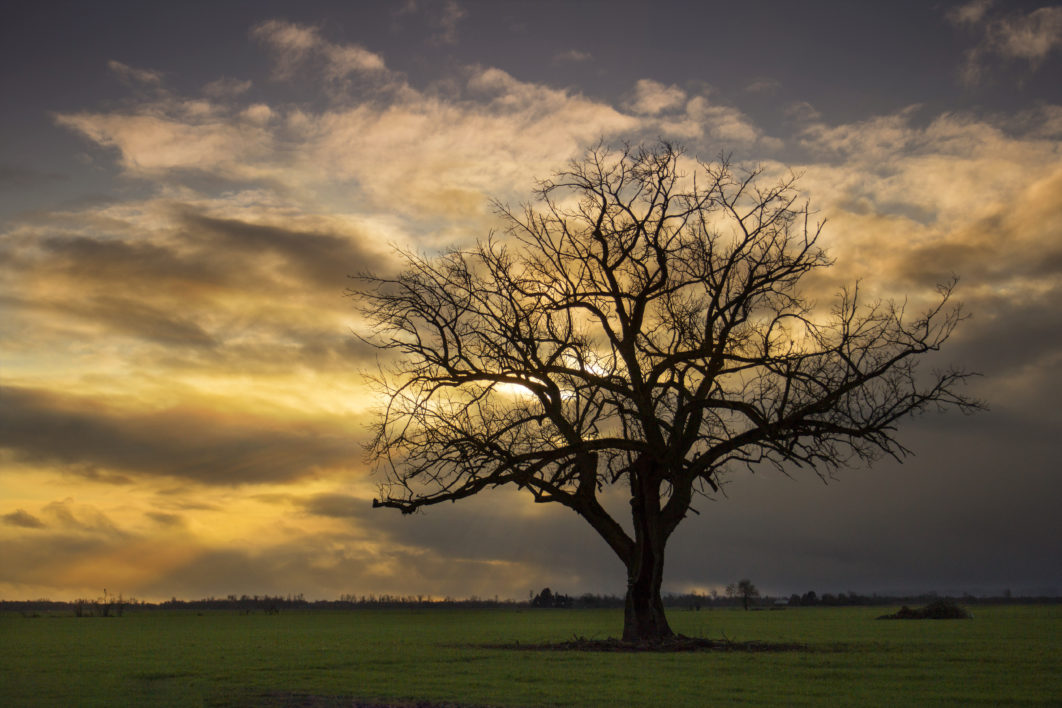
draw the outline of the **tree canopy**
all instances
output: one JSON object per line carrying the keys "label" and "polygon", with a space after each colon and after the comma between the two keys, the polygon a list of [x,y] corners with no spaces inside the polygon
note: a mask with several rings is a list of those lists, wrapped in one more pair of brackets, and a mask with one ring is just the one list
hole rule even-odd
{"label": "tree canopy", "polygon": [[[907,454],[895,435],[898,421],[929,406],[971,409],[978,405],[958,390],[968,374],[958,368],[930,373],[918,371],[918,356],[941,348],[963,316],[949,301],[954,283],[940,285],[940,297],[928,310],[911,317],[901,303],[862,301],[858,286],[843,288],[830,308],[819,307],[799,287],[802,277],[832,264],[818,243],[822,227],[796,188],[795,176],[768,182],[759,170],[741,171],[727,161],[695,162],[669,143],[644,147],[596,148],[537,186],[535,201],[518,209],[495,205],[505,229],[469,247],[432,256],[403,252],[404,270],[396,276],[361,275],[355,291],[372,333],[369,340],[392,355],[376,380],[385,396],[369,450],[383,478],[377,505],[409,512],[506,484],[527,491],[536,502],[557,502],[575,511],[599,533],[628,569],[628,590],[624,638],[657,640],[671,635],[660,599],[665,544],[700,492],[718,491],[725,473],[766,463],[787,471],[804,465],[825,476],[844,464]],[[601,504],[602,491],[617,484],[629,492],[633,536]]]}

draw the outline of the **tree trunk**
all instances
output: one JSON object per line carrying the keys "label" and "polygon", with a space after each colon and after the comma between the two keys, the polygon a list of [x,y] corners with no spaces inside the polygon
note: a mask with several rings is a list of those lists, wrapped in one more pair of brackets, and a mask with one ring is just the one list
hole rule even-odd
{"label": "tree trunk", "polygon": [[667,538],[660,509],[660,483],[644,457],[631,472],[632,495],[631,499],[632,515],[635,532],[635,542],[630,556],[626,561],[628,576],[623,637],[624,641],[659,642],[674,636],[665,616],[661,595],[664,560],[664,549]]}
{"label": "tree trunk", "polygon": [[663,569],[663,548],[654,551],[647,544],[634,552],[640,555],[640,559],[628,571],[628,584],[625,605],[623,640],[656,643],[674,636],[666,618],[661,596],[661,589]]}

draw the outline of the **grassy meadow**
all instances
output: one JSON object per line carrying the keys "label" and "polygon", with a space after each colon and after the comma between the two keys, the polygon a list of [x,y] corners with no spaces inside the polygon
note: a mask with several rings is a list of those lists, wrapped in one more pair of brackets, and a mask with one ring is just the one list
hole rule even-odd
{"label": "grassy meadow", "polygon": [[623,617],[619,610],[418,609],[283,612],[277,615],[206,611],[127,611],[123,618],[0,615],[0,705],[186,705],[190,706],[295,705],[350,705],[354,700],[415,705],[420,702],[500,706],[582,705],[593,706],[760,704],[807,705],[1062,705],[1062,605],[973,607],[973,621],[875,621],[874,617],[897,608],[796,608],[783,611],[668,611],[674,630],[692,636],[806,644],[806,651],[773,652],[619,653],[494,649],[482,645],[565,641],[574,637],[603,638],[619,634]]}

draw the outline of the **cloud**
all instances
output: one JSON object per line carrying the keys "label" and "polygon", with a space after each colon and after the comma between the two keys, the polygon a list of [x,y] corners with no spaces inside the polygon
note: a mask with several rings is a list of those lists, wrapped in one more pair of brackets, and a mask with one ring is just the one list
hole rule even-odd
{"label": "cloud", "polygon": [[439,42],[445,44],[455,44],[457,41],[457,28],[459,21],[466,16],[467,12],[454,0],[444,0],[441,5],[437,21],[439,29],[433,37]]}
{"label": "cloud", "polygon": [[[995,411],[974,417],[933,415],[902,426],[904,441],[917,455],[904,463],[883,462],[868,470],[841,470],[836,481],[826,486],[798,471],[792,481],[771,473],[743,476],[728,487],[729,498],[697,506],[703,515],[679,530],[669,552],[670,566],[696,569],[708,552],[713,566],[707,572],[733,577],[786,577],[777,590],[912,592],[931,587],[943,592],[999,592],[1002,587],[1039,588],[1062,585],[1062,575],[1050,559],[1062,551],[1058,521],[1048,502],[1062,492],[1062,479],[1053,473],[1049,423],[1029,428],[1029,420]],[[1021,471],[1013,470],[1015,451],[1020,449]],[[711,550],[697,542],[712,539]],[[997,444],[1000,439],[1011,440],[1012,446]],[[794,555],[793,548],[808,549]]]}
{"label": "cloud", "polygon": [[[958,137],[959,125],[931,126],[925,132],[893,125],[858,136],[844,135],[843,155],[850,156],[842,164],[810,166],[802,183],[813,195],[812,201],[829,219],[824,238],[839,261],[830,272],[841,280],[863,278],[899,293],[929,291],[933,285],[959,275],[963,297],[1028,302],[1054,285],[1062,275],[1062,169],[1042,151],[1046,146],[1036,139],[1014,140],[974,123],[965,127],[971,134],[984,136],[977,150],[963,155],[949,148],[950,141],[965,142]],[[892,135],[894,143],[912,142],[903,154],[892,151],[883,135]],[[879,165],[859,165],[864,156],[874,156]]]}
{"label": "cloud", "polygon": [[699,96],[690,100],[686,107],[687,118],[697,125],[714,140],[724,144],[751,143],[761,139],[762,133],[739,110],[729,107],[711,104],[706,98]]}
{"label": "cloud", "polygon": [[140,176],[160,175],[169,171],[210,172],[226,179],[251,180],[269,178],[270,172],[258,164],[271,150],[272,136],[255,117],[240,115],[221,120],[213,105],[206,101],[167,101],[147,106],[142,112],[102,114],[80,113],[62,115],[56,118],[59,125],[80,133],[99,145],[118,150],[123,168],[129,173]]}
{"label": "cloud", "polygon": [[364,509],[371,507],[370,500],[358,498],[346,494],[326,493],[299,501],[306,512],[311,514],[333,518],[364,518],[366,515]]}
{"label": "cloud", "polygon": [[228,77],[222,77],[206,84],[203,88],[203,93],[208,96],[217,99],[232,98],[247,92],[251,87],[253,83],[249,80],[240,80]]}
{"label": "cloud", "polygon": [[774,94],[781,86],[781,82],[775,79],[766,78],[762,78],[754,81],[745,86],[744,90],[749,93],[764,94]]}
{"label": "cloud", "polygon": [[342,81],[352,74],[368,76],[386,74],[387,68],[382,57],[360,46],[351,44],[337,44],[324,39],[317,28],[273,19],[258,24],[251,30],[251,36],[267,45],[274,51],[276,62],[274,73],[275,77],[282,80],[290,79],[308,63],[314,62],[326,79],[335,82]]}
{"label": "cloud", "polygon": [[[329,424],[270,418],[243,413],[236,415],[186,405],[155,410],[119,409],[105,401],[35,389],[4,387],[0,393],[4,402],[0,415],[0,444],[24,461],[55,465],[73,475],[98,469],[123,473],[133,478],[169,477],[218,486],[290,481],[310,477],[325,469],[345,468],[357,464],[361,457],[354,435]],[[50,512],[67,519],[74,518],[57,506]]]}
{"label": "cloud", "polygon": [[[1051,112],[1030,113],[1005,122],[959,114],[944,114],[924,123],[916,106],[891,115],[880,116],[858,123],[830,126],[820,122],[808,125],[802,133],[801,144],[817,159],[801,169],[807,172],[803,187],[813,189],[816,204],[827,202],[850,211],[907,218],[921,223],[954,229],[985,217],[1008,205],[1021,191],[1057,170],[1057,138],[1041,137],[1042,129],[1051,119]],[[862,229],[869,234],[876,231],[869,223]]]}
{"label": "cloud", "polygon": [[625,104],[629,111],[640,118],[640,137],[644,140],[661,137],[680,141],[696,152],[706,149],[713,152],[739,144],[747,147],[758,142],[769,150],[776,150],[781,144],[779,140],[766,136],[740,109],[712,101],[705,95],[690,96],[682,89],[673,85],[667,85],[648,79],[640,79]]}
{"label": "cloud", "polygon": [[946,14],[948,20],[957,25],[975,25],[981,22],[992,5],[994,0],[972,0],[971,2],[951,8]]}
{"label": "cloud", "polygon": [[1062,46],[1062,7],[1043,7],[1024,16],[1016,15],[1002,19],[993,29],[990,39],[995,51],[1004,57],[1025,60],[1032,68],[1036,68],[1051,52]]}
{"label": "cloud", "polygon": [[961,328],[947,350],[949,358],[962,362],[973,370],[985,374],[977,383],[979,394],[988,400],[994,411],[1006,412],[1011,417],[1024,419],[1031,429],[1053,425],[1062,425],[1062,413],[1056,404],[1062,383],[1056,373],[1062,362],[1062,315],[1057,306],[1062,293],[1062,285],[1056,281],[1053,286],[1039,291],[1016,289],[1020,294],[1015,298],[993,297],[977,291],[964,297],[967,308],[974,316]]}
{"label": "cloud", "polygon": [[552,60],[553,64],[579,63],[591,61],[593,57],[591,53],[574,49],[563,51],[556,53]]}
{"label": "cloud", "polygon": [[339,283],[344,274],[354,271],[384,272],[389,264],[382,254],[369,248],[364,237],[286,227],[270,223],[255,223],[236,218],[222,218],[192,208],[180,210],[178,217],[183,231],[189,240],[201,244],[205,252],[209,248],[210,258],[217,258],[218,254],[228,252],[235,259],[248,259],[255,253],[282,262],[287,270],[285,277],[301,283]]}
{"label": "cloud", "polygon": [[90,505],[76,503],[71,497],[60,501],[53,501],[42,508],[41,514],[47,518],[51,519],[54,526],[66,531],[81,532],[93,535],[112,538],[121,538],[126,536],[105,513]]}
{"label": "cloud", "polygon": [[650,79],[641,79],[636,82],[630,106],[635,113],[651,115],[656,115],[684,104],[687,96],[686,92],[674,85],[668,86]]}
{"label": "cloud", "polygon": [[[124,341],[125,356],[154,369],[169,366],[174,377],[205,370],[234,372],[311,370],[340,372],[372,359],[375,352],[350,334],[355,309],[343,293],[350,283],[348,276],[364,271],[388,273],[393,267],[389,256],[367,246],[369,239],[340,219],[294,215],[258,200],[251,202],[255,221],[245,220],[231,200],[173,202],[164,198],[51,216],[38,223],[25,223],[10,236],[0,274],[5,280],[10,316],[5,345],[13,349],[77,352],[83,373],[112,358],[107,342]],[[85,360],[95,352],[96,363]]]}
{"label": "cloud", "polygon": [[185,517],[179,514],[165,512],[149,511],[146,516],[157,523],[161,526],[169,528],[184,528],[187,523]]}
{"label": "cloud", "polygon": [[41,520],[22,509],[17,509],[16,511],[3,515],[0,519],[6,524],[12,526],[30,529],[39,529],[47,527]]}
{"label": "cloud", "polygon": [[[119,163],[129,176],[196,188],[204,176],[296,195],[306,202],[333,195],[350,206],[352,200],[371,200],[371,207],[391,215],[411,216],[437,223],[438,219],[483,218],[489,196],[524,195],[535,175],[543,176],[602,136],[613,136],[642,127],[640,120],[577,94],[519,80],[498,69],[472,69],[462,97],[403,87],[376,100],[350,104],[345,98],[317,112],[296,106],[241,105],[235,100],[169,97],[134,103],[126,108],[104,113],[83,112],[59,115],[57,121],[101,146],[118,150]],[[422,136],[411,143],[410,134]]]}
{"label": "cloud", "polygon": [[[633,87],[628,112],[574,92],[525,81],[497,68],[471,67],[463,86],[414,88],[390,73],[382,72],[372,100],[337,95],[323,107],[242,102],[239,95],[212,93],[204,97],[157,96],[105,112],[75,112],[57,116],[58,123],[117,153],[127,176],[200,190],[209,178],[287,195],[304,203],[328,199],[332,210],[345,201],[348,207],[422,221],[421,233],[428,224],[463,222],[482,230],[490,227],[487,203],[492,196],[505,201],[524,198],[535,177],[544,177],[597,140],[664,136],[698,143],[753,144],[777,147],[741,111],[646,78]],[[325,79],[348,75],[336,56],[360,56],[361,48],[326,41],[316,29],[274,20],[258,25],[253,34],[278,52],[279,73],[286,75],[314,60],[326,61]]]}
{"label": "cloud", "polygon": [[784,110],[785,115],[793,120],[802,121],[814,121],[822,118],[822,114],[809,103],[805,101],[801,101],[787,105]]}
{"label": "cloud", "polygon": [[982,36],[978,45],[967,52],[959,75],[963,83],[974,86],[982,82],[989,71],[989,63],[992,57],[1024,62],[1030,70],[1036,70],[1048,57],[1062,46],[1062,7],[1054,6],[1042,7],[1027,13],[1002,11],[998,13],[991,13],[992,2],[978,1],[954,8],[946,14],[948,18],[955,25],[980,30]]}
{"label": "cloud", "polygon": [[[813,204],[829,219],[823,237],[837,261],[822,284],[809,283],[821,299],[844,282],[862,278],[864,287],[880,295],[908,301],[909,311],[921,307],[934,284],[960,276],[956,297],[971,316],[932,361],[935,366],[958,364],[985,376],[972,384],[974,394],[986,399],[994,412],[1033,427],[1058,419],[1057,408],[1050,400],[1058,392],[1057,368],[1062,359],[1057,306],[1062,288],[1062,167],[1053,109],[992,118],[947,113],[926,122],[914,109],[858,123],[834,126],[813,125],[804,132],[805,147],[820,160],[800,167]],[[1009,435],[1000,421],[999,441]],[[932,465],[915,460],[911,463],[928,470]],[[1014,441],[1002,447],[1025,449]],[[910,424],[915,435],[923,423]],[[1021,427],[1010,422],[1007,428],[1016,432]]]}
{"label": "cloud", "polygon": [[1055,171],[1027,185],[1010,200],[976,221],[952,232],[943,238],[911,247],[897,265],[898,272],[915,283],[938,282],[947,269],[964,274],[975,287],[1029,291],[1025,297],[1034,296],[1040,285],[1047,286],[1053,282],[1062,282],[1062,166]]}
{"label": "cloud", "polygon": [[163,80],[163,74],[158,71],[135,68],[115,60],[110,60],[108,63],[108,68],[125,83],[132,84],[140,84],[156,86],[160,85]]}

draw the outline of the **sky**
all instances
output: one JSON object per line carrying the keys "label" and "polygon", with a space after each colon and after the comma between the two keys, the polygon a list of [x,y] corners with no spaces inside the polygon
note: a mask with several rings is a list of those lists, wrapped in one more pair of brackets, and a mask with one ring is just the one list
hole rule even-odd
{"label": "sky", "polygon": [[378,354],[355,336],[362,324],[346,291],[353,273],[395,271],[397,247],[428,253],[472,244],[500,225],[490,201],[528,201],[533,185],[597,143],[676,141],[692,156],[800,174],[800,189],[826,224],[823,240],[834,260],[828,286],[859,281],[866,292],[917,303],[954,274],[967,319],[930,365],[959,365],[982,374],[966,390],[990,406],[978,415],[928,413],[902,424],[899,437],[914,455],[838,472],[826,485],[812,471],[735,473],[717,498],[700,500],[667,549],[665,592],[711,591],[747,576],[766,592],[1062,593],[1062,486],[1058,450],[1062,411],[1062,5],[1048,2],[537,2],[414,0],[407,2],[16,2],[6,3],[0,32],[0,599],[62,599],[120,593],[148,600],[248,594],[303,594],[312,600],[374,594],[525,598],[532,589],[623,594],[625,571],[601,539],[573,513],[501,490],[411,516],[370,508],[378,483],[362,449],[378,401],[364,380]]}

